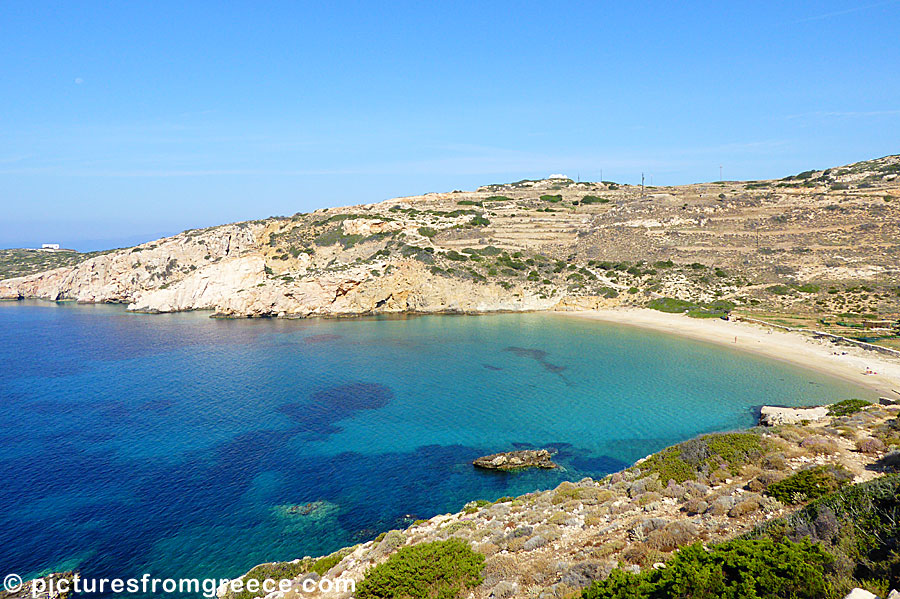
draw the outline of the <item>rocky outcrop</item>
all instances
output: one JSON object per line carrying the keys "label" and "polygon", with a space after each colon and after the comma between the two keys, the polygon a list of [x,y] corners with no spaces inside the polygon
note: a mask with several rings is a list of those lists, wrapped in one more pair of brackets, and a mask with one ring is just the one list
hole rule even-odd
{"label": "rocky outcrop", "polygon": [[551,460],[552,454],[547,450],[541,449],[539,450],[522,450],[493,454],[475,459],[473,465],[479,468],[504,471],[522,470],[528,468],[538,468],[551,469],[559,467]]}
{"label": "rocky outcrop", "polygon": [[824,406],[807,408],[797,408],[770,406],[763,406],[761,409],[760,424],[767,426],[775,426],[789,424],[798,424],[804,422],[816,422],[828,416],[828,408]]}

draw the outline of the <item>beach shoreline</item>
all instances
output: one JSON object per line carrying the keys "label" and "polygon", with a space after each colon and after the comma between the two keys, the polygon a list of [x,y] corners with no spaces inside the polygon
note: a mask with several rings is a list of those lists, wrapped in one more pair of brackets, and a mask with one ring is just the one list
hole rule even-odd
{"label": "beach shoreline", "polygon": [[[726,346],[818,371],[859,385],[872,391],[881,397],[900,401],[900,361],[853,345],[839,345],[823,339],[816,339],[798,332],[789,332],[752,323],[731,320],[691,318],[685,315],[662,312],[645,308],[611,308],[593,310],[552,312],[557,315],[647,329]],[[876,374],[864,374],[869,369]]]}

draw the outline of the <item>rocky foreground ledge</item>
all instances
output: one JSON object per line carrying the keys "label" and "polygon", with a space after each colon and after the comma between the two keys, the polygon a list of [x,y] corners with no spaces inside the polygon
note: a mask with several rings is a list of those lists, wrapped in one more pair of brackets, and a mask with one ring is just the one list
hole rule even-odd
{"label": "rocky foreground ledge", "polygon": [[[684,547],[700,541],[707,547],[745,534],[755,539],[782,530],[793,540],[811,538],[839,555],[839,564],[854,564],[840,549],[855,525],[844,521],[839,506],[863,497],[862,505],[876,505],[867,497],[879,497],[895,510],[900,504],[900,477],[883,475],[900,469],[900,407],[842,403],[827,409],[824,418],[739,432],[706,435],[666,449],[604,479],[562,483],[557,488],[493,501],[473,501],[457,513],[440,515],[327,556],[257,566],[243,578],[274,576],[291,578],[297,589],[306,580],[348,578],[360,583],[356,598],[401,596],[376,581],[390,580],[400,586],[403,568],[414,563],[413,571],[425,572],[439,560],[423,557],[445,550],[471,573],[450,596],[476,599],[526,597],[538,599],[571,598],[617,571],[619,576],[657,572]],[[821,596],[840,598],[862,583],[847,568],[827,574],[831,591]],[[825,520],[804,508],[811,500],[841,490],[850,498],[834,500]],[[302,597],[347,598],[350,592],[297,593]],[[900,532],[896,526],[884,538],[896,538]],[[872,589],[887,597],[890,588]],[[223,588],[221,598],[236,599]],[[594,591],[585,597],[607,597]]]}

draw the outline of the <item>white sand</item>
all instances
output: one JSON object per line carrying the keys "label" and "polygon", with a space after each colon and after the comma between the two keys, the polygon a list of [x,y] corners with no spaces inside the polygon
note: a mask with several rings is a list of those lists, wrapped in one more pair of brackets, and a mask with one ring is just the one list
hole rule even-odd
{"label": "white sand", "polygon": [[[849,345],[837,345],[825,340],[818,340],[804,334],[772,329],[760,325],[717,319],[697,319],[678,314],[670,314],[648,309],[630,308],[612,309],[553,313],[562,315],[640,327],[725,345],[742,350],[749,351],[829,374],[871,389],[881,396],[896,400],[900,399],[900,359]],[[863,374],[869,368],[877,374]]]}

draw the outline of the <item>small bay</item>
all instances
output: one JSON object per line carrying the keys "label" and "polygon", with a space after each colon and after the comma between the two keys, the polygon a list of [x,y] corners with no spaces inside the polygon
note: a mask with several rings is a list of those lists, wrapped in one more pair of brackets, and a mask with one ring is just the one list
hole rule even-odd
{"label": "small bay", "polygon": [[[515,495],[621,469],[648,454],[697,434],[753,426],[759,404],[806,405],[867,396],[867,392],[826,375],[731,349],[644,330],[545,314],[398,317],[344,320],[219,320],[202,313],[136,316],[117,306],[0,302],[0,559],[0,571],[29,575],[75,567],[86,577],[234,577],[260,562],[321,555],[433,515],[458,510],[469,500]],[[475,471],[469,462],[480,455],[528,447],[554,448],[561,470],[507,474]]]}

